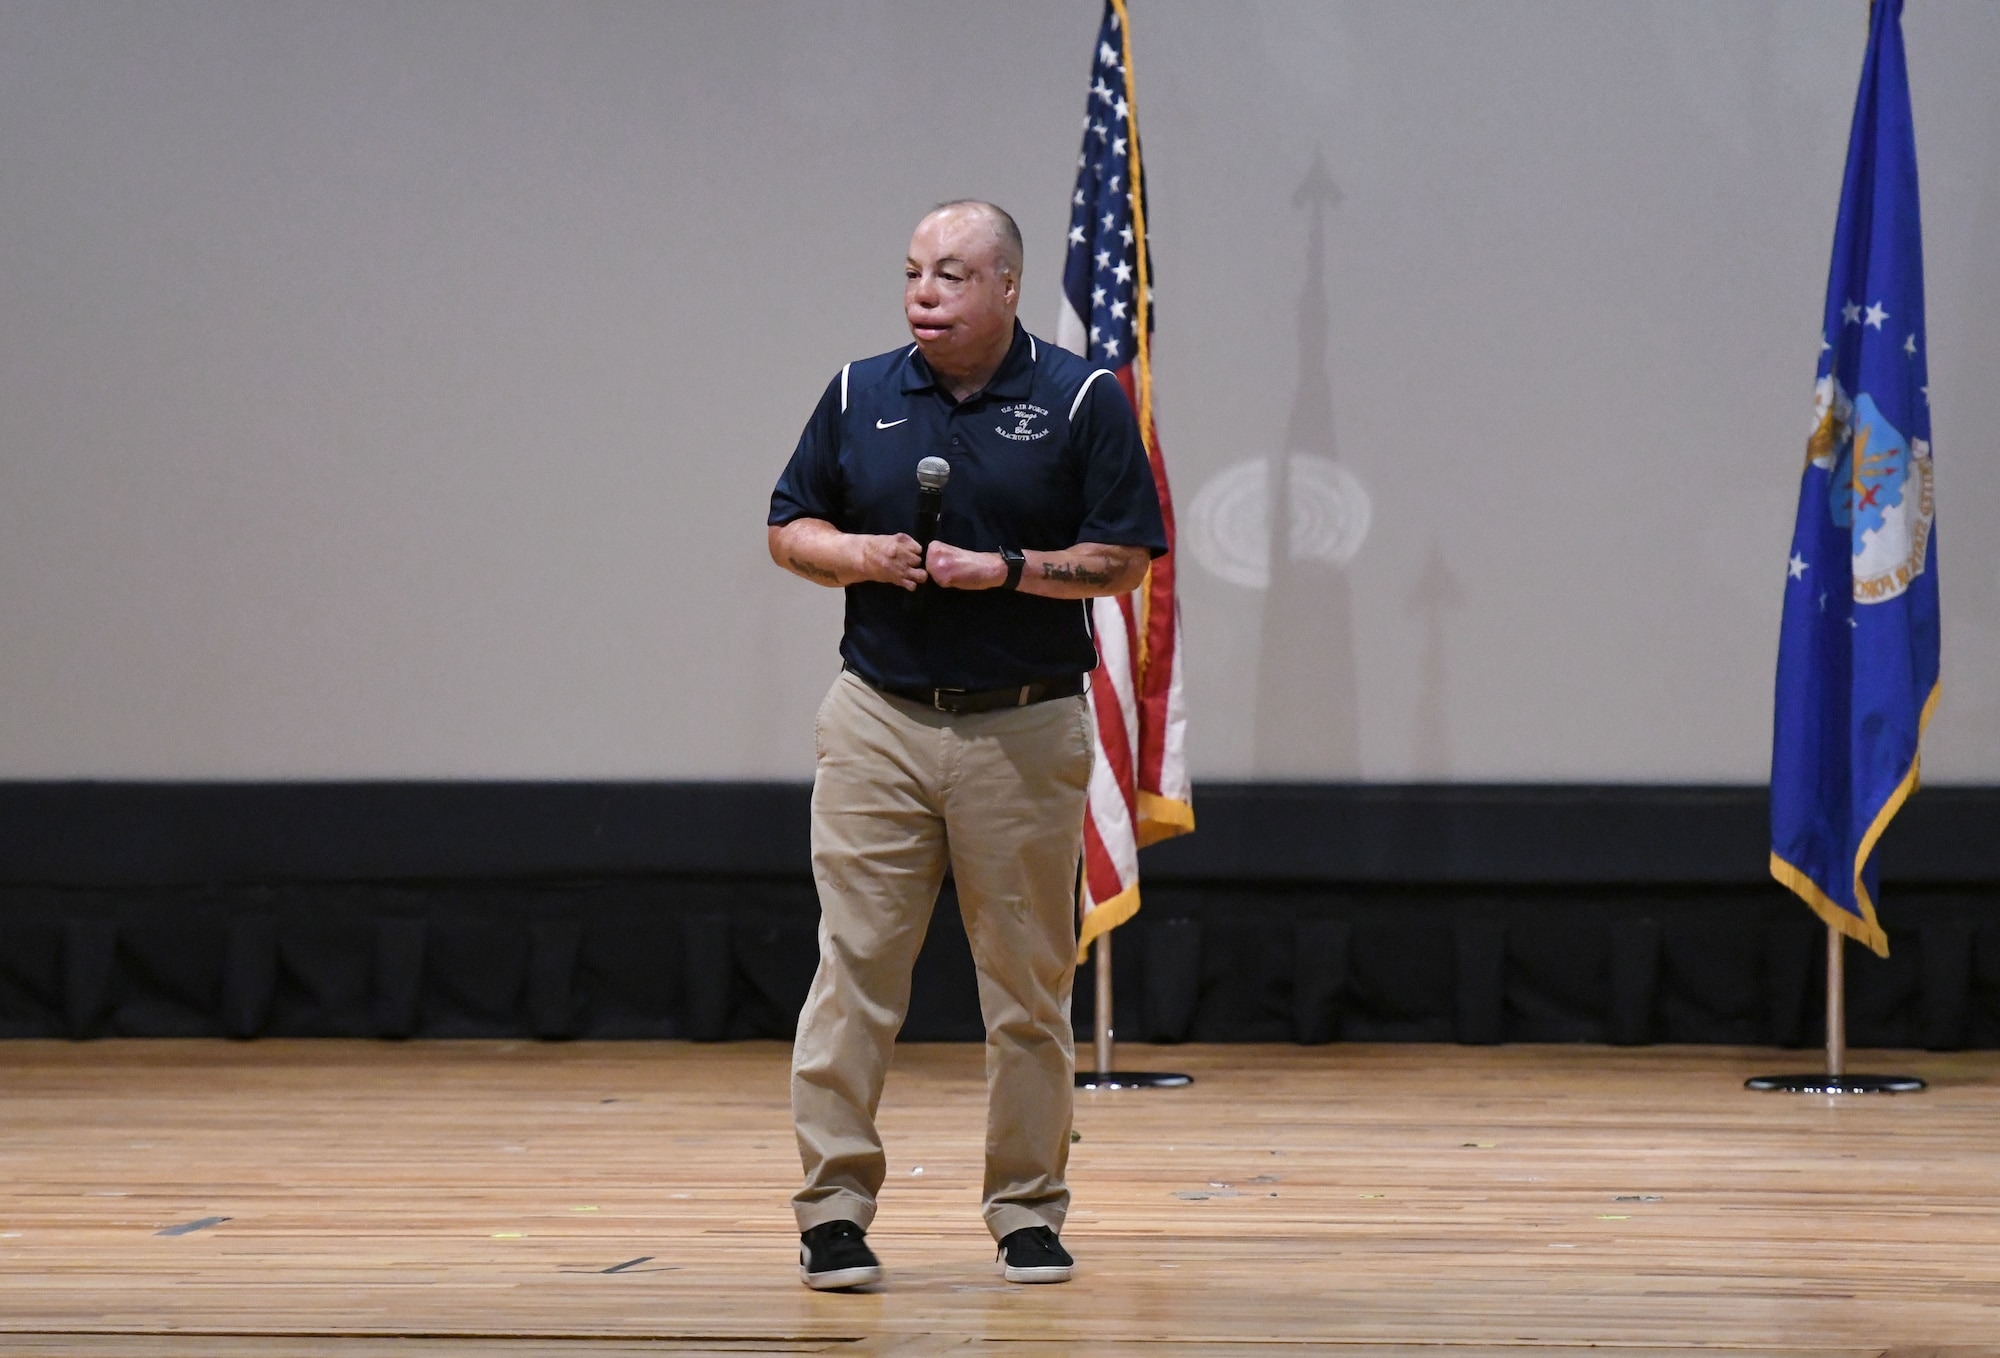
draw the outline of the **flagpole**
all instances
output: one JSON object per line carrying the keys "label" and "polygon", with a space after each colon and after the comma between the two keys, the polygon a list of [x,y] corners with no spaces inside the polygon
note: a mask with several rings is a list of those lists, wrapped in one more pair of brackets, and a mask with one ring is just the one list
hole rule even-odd
{"label": "flagpole", "polygon": [[[1900,21],[1903,0],[1871,1],[1869,27],[1836,221],[1815,388],[1817,419],[1801,478],[1780,634],[1771,785],[1771,873],[1815,911],[1828,928],[1825,981],[1825,1073],[1752,1078],[1747,1088],[1821,1094],[1909,1092],[1926,1088],[1920,1078],[1847,1074],[1844,949],[1850,936],[1886,958],[1890,943],[1878,920],[1871,858],[1879,838],[1918,783],[1920,743],[1938,692],[1936,568],[1923,319],[1922,256],[1909,92]],[[1894,475],[1895,528],[1913,545],[1912,554],[1886,572],[1863,551],[1868,529],[1861,512]],[[1864,470],[1863,453],[1872,440],[1906,454],[1894,467],[1878,452]],[[1900,347],[1882,328],[1892,309],[1906,338]]]}
{"label": "flagpole", "polygon": [[1926,1090],[1926,1082],[1918,1077],[1902,1075],[1846,1074],[1845,976],[1844,957],[1846,935],[1829,923],[1826,959],[1825,996],[1826,1003],[1825,1072],[1753,1077],[1745,1082],[1745,1087],[1753,1091],[1828,1094],[1907,1093]]}
{"label": "flagpole", "polygon": [[1838,1079],[1845,1074],[1846,1041],[1845,1026],[1844,938],[1830,923],[1827,928],[1826,979],[1826,1073],[1829,1079]]}
{"label": "flagpole", "polygon": [[1113,1008],[1111,950],[1111,930],[1098,935],[1094,945],[1094,998],[1095,1020],[1094,1040],[1095,1072],[1100,1079],[1107,1079],[1113,1072]]}
{"label": "flagpole", "polygon": [[[1100,61],[1109,62],[1124,96],[1115,103],[1116,116],[1124,121],[1124,136],[1111,143],[1115,153],[1125,155],[1130,224],[1122,234],[1136,273],[1132,296],[1131,378],[1140,435],[1149,465],[1157,462],[1150,367],[1151,283],[1144,182],[1135,111],[1137,100],[1132,74],[1130,29],[1125,0],[1107,0],[1106,20],[1100,34]],[[1075,1087],[1089,1090],[1188,1086],[1193,1079],[1184,1073],[1120,1072],[1115,1069],[1112,946],[1113,927],[1104,928],[1093,940],[1095,1071],[1075,1073]],[[1172,665],[1173,655],[1149,656],[1150,613],[1155,578],[1151,566],[1134,599],[1139,620],[1133,675],[1136,701],[1139,675],[1149,664]],[[1113,107],[1111,86],[1094,86],[1094,97]],[[1136,895],[1119,919],[1127,917],[1136,906],[1137,873],[1124,888]],[[1072,299],[1081,322],[1093,314],[1080,296]],[[1123,790],[1130,815],[1134,778],[1128,771]],[[1095,131],[1101,144],[1110,133],[1086,116],[1086,127]],[[1071,240],[1084,250],[1085,225],[1075,226]],[[1135,850],[1144,843],[1135,820],[1131,827]],[[1074,202],[1080,207],[1086,200],[1081,177]],[[1120,191],[1116,174],[1107,181],[1111,191]],[[1105,361],[1120,353],[1116,344],[1110,344]],[[1091,343],[1098,339],[1094,324],[1088,331]],[[1115,216],[1105,216],[1104,227],[1112,227]],[[1191,821],[1168,834],[1192,828]],[[1088,130],[1085,137],[1086,154],[1090,146]],[[1080,173],[1088,156],[1079,158]]]}
{"label": "flagpole", "polygon": [[1093,962],[1095,1071],[1089,1072],[1078,1070],[1075,1074],[1075,1087],[1087,1090],[1106,1090],[1186,1087],[1193,1083],[1192,1076],[1184,1073],[1143,1071],[1119,1071],[1115,1069],[1114,1048],[1111,931],[1106,930],[1095,937],[1092,949]]}

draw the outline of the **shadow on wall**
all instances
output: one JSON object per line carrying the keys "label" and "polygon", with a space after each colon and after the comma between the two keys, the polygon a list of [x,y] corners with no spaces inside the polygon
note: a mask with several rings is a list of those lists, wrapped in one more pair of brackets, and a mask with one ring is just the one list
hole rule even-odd
{"label": "shadow on wall", "polygon": [[1308,235],[1305,278],[1298,308],[1298,379],[1283,450],[1271,459],[1265,481],[1269,498],[1268,572],[1260,631],[1254,736],[1254,767],[1261,776],[1349,779],[1359,775],[1359,702],[1351,594],[1342,567],[1365,533],[1365,495],[1337,465],[1332,388],[1328,364],[1330,306],[1326,286],[1325,217],[1343,199],[1319,153],[1292,198],[1307,213]]}

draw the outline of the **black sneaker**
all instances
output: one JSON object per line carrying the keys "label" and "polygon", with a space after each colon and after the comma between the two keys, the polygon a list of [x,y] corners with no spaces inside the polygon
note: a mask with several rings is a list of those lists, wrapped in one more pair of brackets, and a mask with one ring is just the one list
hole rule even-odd
{"label": "black sneaker", "polygon": [[878,1260],[866,1244],[862,1227],[851,1221],[835,1219],[801,1233],[801,1280],[813,1290],[832,1290],[852,1288],[880,1282],[882,1273]]}
{"label": "black sneaker", "polygon": [[1006,1235],[999,1243],[999,1255],[1004,1276],[1008,1282],[1031,1284],[1068,1282],[1073,1274],[1074,1260],[1060,1242],[1055,1232],[1045,1225],[1019,1229]]}

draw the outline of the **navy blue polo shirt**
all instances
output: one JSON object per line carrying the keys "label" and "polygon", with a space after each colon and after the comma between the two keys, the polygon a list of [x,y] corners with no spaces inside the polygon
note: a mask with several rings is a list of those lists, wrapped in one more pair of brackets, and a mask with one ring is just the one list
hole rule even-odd
{"label": "navy blue polo shirt", "polygon": [[[1004,546],[1054,552],[1084,542],[1147,547],[1155,557],[1167,547],[1154,481],[1133,411],[1113,373],[1031,335],[1017,323],[1010,352],[984,390],[958,403],[933,376],[915,344],[849,365],[830,383],[773,492],[768,522],[774,526],[814,517],[856,534],[915,533],[918,461],[935,454],[952,464],[935,538],[970,551],[993,552]],[[866,679],[889,687],[993,689],[1083,674],[1098,664],[1084,604],[998,589],[971,591],[926,587],[917,601],[896,585],[865,581],[847,587],[842,657]]]}

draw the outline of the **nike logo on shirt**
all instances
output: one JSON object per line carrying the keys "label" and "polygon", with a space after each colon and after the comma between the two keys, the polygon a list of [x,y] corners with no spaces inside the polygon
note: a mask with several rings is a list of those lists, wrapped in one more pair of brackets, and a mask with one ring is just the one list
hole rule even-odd
{"label": "nike logo on shirt", "polygon": [[905,417],[896,421],[887,422],[877,419],[876,426],[878,430],[882,430],[892,428],[903,423],[907,422],[909,417]]}

